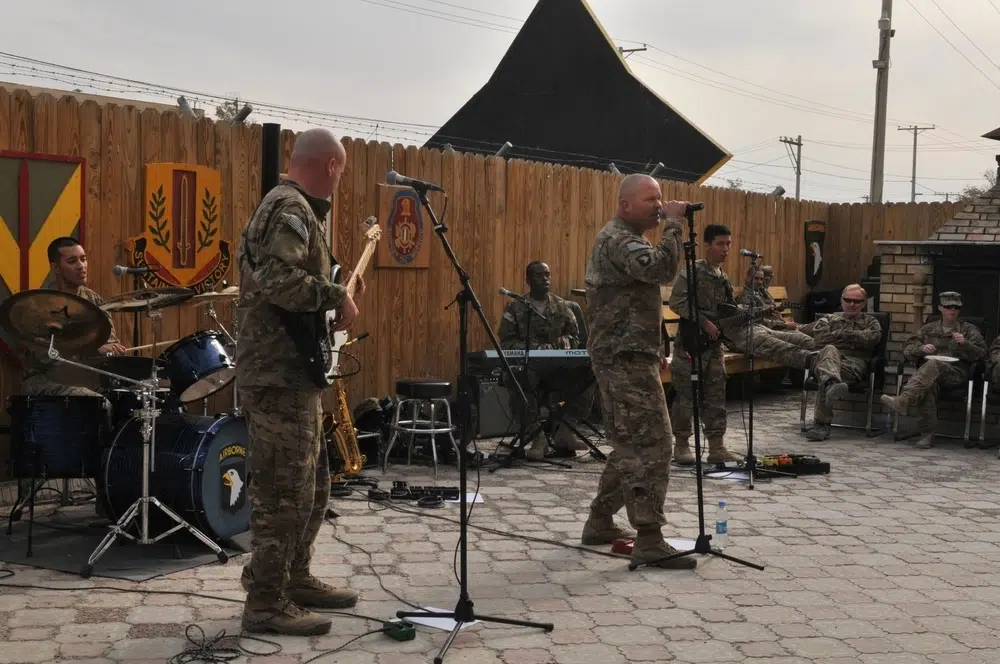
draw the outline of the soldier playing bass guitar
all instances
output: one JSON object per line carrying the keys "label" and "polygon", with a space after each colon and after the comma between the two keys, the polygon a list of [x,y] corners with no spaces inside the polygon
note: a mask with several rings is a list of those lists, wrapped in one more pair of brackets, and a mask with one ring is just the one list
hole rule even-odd
{"label": "soldier playing bass guitar", "polygon": [[[742,461],[744,457],[726,449],[723,439],[727,428],[725,401],[726,374],[723,342],[736,352],[746,352],[749,314],[735,303],[733,286],[721,266],[727,257],[731,246],[731,230],[725,225],[711,224],[704,230],[705,259],[696,260],[698,320],[695,324],[688,319],[688,290],[686,269],[682,269],[673,287],[669,306],[680,318],[671,361],[672,384],[677,393],[670,413],[675,437],[674,460],[683,465],[694,463],[694,455],[689,443],[692,425],[691,379],[694,358],[685,350],[693,348],[696,336],[701,334],[702,370],[700,393],[703,400],[700,411],[704,432],[709,444],[708,463]],[[764,359],[795,368],[813,370],[817,353],[812,351],[812,342],[781,338],[787,333],[777,332],[760,325],[753,325],[752,354],[755,359]],[[754,319],[767,315],[767,309],[762,309],[754,314]]]}

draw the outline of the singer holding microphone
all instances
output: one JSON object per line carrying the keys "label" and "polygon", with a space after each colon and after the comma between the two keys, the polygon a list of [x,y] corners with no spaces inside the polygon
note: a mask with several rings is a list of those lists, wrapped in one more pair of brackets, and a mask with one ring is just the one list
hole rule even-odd
{"label": "singer holding microphone", "polygon": [[[25,369],[23,377],[21,392],[27,395],[75,396],[103,397],[96,389],[98,385],[95,373],[48,359],[47,346],[29,348],[23,357]],[[88,278],[88,264],[86,252],[78,240],[71,237],[58,237],[49,244],[47,253],[54,276],[56,289],[85,299],[100,307],[104,301],[100,295],[86,286]],[[100,355],[120,355],[127,351],[118,339],[112,322],[111,333],[106,343],[97,350]],[[66,359],[78,361],[82,358],[66,356]],[[109,412],[110,404],[106,402]]]}
{"label": "singer holding microphone", "polygon": [[[614,450],[608,455],[581,539],[584,545],[610,544],[616,539],[634,536],[616,525],[612,517],[624,506],[630,523],[636,529],[631,562],[671,569],[693,569],[697,563],[693,556],[661,560],[676,551],[665,541],[661,529],[666,523],[664,504],[669,480],[673,438],[664,392],[659,373],[663,357],[661,285],[668,285],[676,278],[682,259],[682,222],[688,203],[673,201],[663,204],[659,181],[645,174],[630,174],[620,182],[616,214],[597,235],[587,266],[585,280],[588,308],[588,349],[600,391],[606,436]],[[657,226],[662,216],[666,218],[662,240],[654,247],[643,235]]]}

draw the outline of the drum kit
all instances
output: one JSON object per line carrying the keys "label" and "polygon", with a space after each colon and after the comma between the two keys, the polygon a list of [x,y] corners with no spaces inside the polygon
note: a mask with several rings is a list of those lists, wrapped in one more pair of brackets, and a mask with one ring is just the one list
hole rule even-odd
{"label": "drum kit", "polygon": [[[29,501],[33,521],[34,495],[49,479],[95,478],[99,503],[117,520],[79,573],[87,579],[94,565],[120,536],[139,544],[153,544],[183,529],[214,552],[221,563],[227,562],[228,554],[216,543],[249,530],[247,427],[236,402],[235,369],[235,340],[218,319],[215,302],[235,303],[240,289],[233,287],[202,294],[183,288],[142,289],[111,298],[99,306],[77,295],[57,290],[39,289],[14,294],[0,305],[0,324],[15,341],[45,353],[50,361],[71,366],[101,375],[101,396],[16,395],[8,398],[14,477],[32,480],[30,496],[11,511],[11,523]],[[153,343],[128,349],[132,353],[171,344],[154,358],[137,355],[96,355],[111,334],[109,312],[136,312],[152,320]],[[183,303],[205,306],[220,330],[204,330],[172,342],[157,343],[156,332],[162,309]],[[207,415],[207,397],[233,384],[233,408],[215,416]],[[206,404],[203,415],[188,413],[187,405],[200,401]],[[126,532],[138,518],[138,534]],[[165,530],[152,538],[151,526]],[[31,526],[29,521],[28,556],[31,552]]]}

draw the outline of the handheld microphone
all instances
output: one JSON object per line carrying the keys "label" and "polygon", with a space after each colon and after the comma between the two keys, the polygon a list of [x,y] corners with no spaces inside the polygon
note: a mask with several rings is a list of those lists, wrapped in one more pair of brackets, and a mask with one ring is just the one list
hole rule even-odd
{"label": "handheld microphone", "polygon": [[748,249],[742,248],[739,253],[742,256],[754,258],[761,258],[764,256]]}
{"label": "handheld microphone", "polygon": [[405,186],[422,191],[433,191],[444,192],[444,189],[437,185],[401,175],[391,169],[386,175],[386,183],[392,186]]}
{"label": "handheld microphone", "polygon": [[141,267],[130,267],[118,265],[115,265],[112,270],[114,275],[119,276],[144,274],[153,271],[149,266]]}

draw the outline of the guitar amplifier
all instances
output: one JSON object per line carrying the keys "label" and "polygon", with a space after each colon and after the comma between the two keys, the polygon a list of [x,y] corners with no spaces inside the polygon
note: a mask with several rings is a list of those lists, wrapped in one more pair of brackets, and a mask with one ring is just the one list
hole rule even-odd
{"label": "guitar amplifier", "polygon": [[475,434],[477,438],[485,438],[509,436],[517,433],[519,425],[513,415],[510,404],[509,390],[500,383],[500,378],[491,374],[472,376],[477,413]]}

